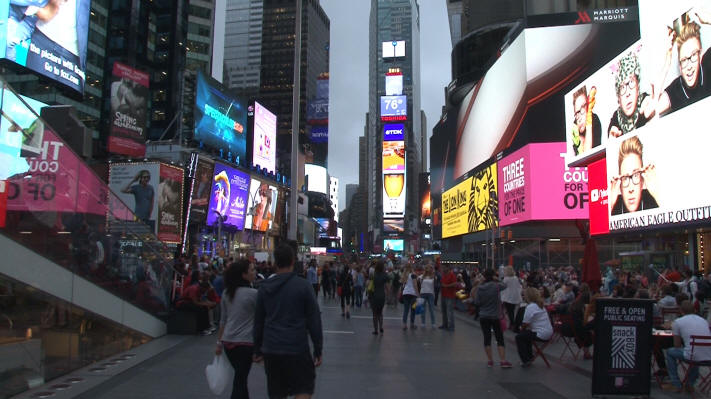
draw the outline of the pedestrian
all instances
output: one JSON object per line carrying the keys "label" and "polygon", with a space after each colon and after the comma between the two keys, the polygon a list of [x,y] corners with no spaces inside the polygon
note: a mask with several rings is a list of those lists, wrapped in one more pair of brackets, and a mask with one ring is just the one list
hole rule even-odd
{"label": "pedestrian", "polygon": [[438,300],[440,295],[441,285],[441,280],[442,276],[440,271],[440,267],[436,267],[438,268],[435,268],[434,291],[434,306],[436,307],[438,304]]}
{"label": "pedestrian", "polygon": [[534,340],[543,341],[547,341],[551,338],[553,331],[549,316],[544,307],[544,301],[538,288],[532,287],[527,287],[524,294],[527,304],[524,314],[520,332],[516,336],[516,344],[522,367],[529,367],[534,358],[532,348],[532,344]]}
{"label": "pedestrian", "polygon": [[505,368],[511,368],[512,364],[505,359],[505,348],[503,334],[501,327],[502,309],[500,298],[500,291],[506,286],[493,278],[495,273],[493,269],[486,269],[483,274],[484,282],[477,289],[474,303],[479,309],[479,318],[480,324],[484,338],[484,344],[485,350],[488,360],[487,367],[493,367],[493,360],[491,346],[491,332],[493,330],[497,343],[498,352],[500,360],[500,367]]}
{"label": "pedestrian", "polygon": [[253,336],[254,318],[258,291],[251,287],[256,278],[256,267],[246,259],[241,259],[235,263],[231,263],[224,272],[224,279],[225,289],[221,304],[221,315],[220,328],[218,334],[217,347],[215,352],[218,356],[224,351],[235,371],[231,399],[242,399],[249,398],[247,385],[248,377],[252,364],[254,348],[253,344],[254,340]]}
{"label": "pedestrian", "polygon": [[[254,347],[255,361],[259,362],[264,360],[268,394],[269,398],[284,398],[293,395],[299,398],[308,399],[313,395],[315,384],[315,368],[322,363],[322,354],[323,334],[319,307],[312,287],[305,279],[297,278],[293,271],[294,263],[294,254],[290,246],[281,245],[274,250],[274,258],[276,265],[276,275],[262,282],[258,291],[255,314],[254,331]],[[313,359],[309,347],[309,336],[313,345]]]}
{"label": "pedestrian", "polygon": [[442,264],[443,272],[441,283],[442,291],[441,289],[442,302],[441,306],[442,320],[442,324],[438,327],[441,329],[446,329],[450,331],[454,331],[455,325],[453,310],[454,312],[454,305],[456,298],[456,292],[458,285],[456,276],[452,270],[450,265],[446,263]]}
{"label": "pedestrian", "polygon": [[427,264],[423,275],[421,281],[420,297],[424,299],[423,308],[423,312],[421,315],[421,319],[422,327],[425,328],[426,315],[429,308],[431,327],[434,329],[436,325],[434,310],[434,291],[435,277],[433,268],[431,264]]}
{"label": "pedestrian", "polygon": [[352,269],[354,285],[354,305],[359,309],[361,308],[363,301],[363,297],[364,287],[365,281],[363,273],[360,267],[354,264]]}
{"label": "pedestrian", "polygon": [[324,300],[329,297],[333,298],[331,293],[333,289],[331,282],[331,271],[328,263],[323,265],[321,276],[321,283],[323,294]]}
{"label": "pedestrian", "polygon": [[373,291],[371,295],[371,307],[373,315],[373,327],[374,325],[373,335],[377,335],[379,330],[381,335],[384,332],[383,325],[383,310],[385,303],[385,286],[388,281],[388,277],[385,271],[385,266],[384,261],[380,260],[376,262],[372,279],[373,287]]}
{"label": "pedestrian", "polygon": [[307,279],[312,286],[317,297],[318,295],[318,291],[319,287],[318,282],[318,274],[316,264],[316,260],[312,259],[307,270]]}
{"label": "pedestrian", "polygon": [[512,266],[505,266],[503,273],[503,282],[506,287],[501,294],[501,299],[503,303],[509,319],[509,325],[511,330],[515,330],[516,326],[516,321],[515,314],[516,310],[522,301],[522,295],[521,297],[522,287],[518,278],[515,274]]}
{"label": "pedestrian", "polygon": [[344,265],[342,270],[339,276],[339,280],[338,284],[340,289],[342,316],[350,320],[350,307],[352,303],[353,293],[353,277],[351,273],[348,265]]}
{"label": "pedestrian", "polygon": [[408,312],[410,315],[410,328],[414,330],[416,327],[414,320],[415,320],[415,310],[413,309],[413,305],[419,296],[419,291],[417,285],[417,276],[413,273],[411,265],[407,264],[404,271],[401,282],[403,285],[403,290],[402,295],[404,308],[403,311],[402,321],[403,325],[403,330],[407,330],[407,326]]}

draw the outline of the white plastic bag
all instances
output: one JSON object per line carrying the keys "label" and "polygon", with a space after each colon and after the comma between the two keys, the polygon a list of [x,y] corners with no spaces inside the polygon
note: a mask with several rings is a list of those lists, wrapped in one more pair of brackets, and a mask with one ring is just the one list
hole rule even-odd
{"label": "white plastic bag", "polygon": [[226,356],[223,354],[215,356],[212,363],[206,366],[205,373],[210,390],[216,395],[221,395],[227,386],[233,381],[234,371]]}

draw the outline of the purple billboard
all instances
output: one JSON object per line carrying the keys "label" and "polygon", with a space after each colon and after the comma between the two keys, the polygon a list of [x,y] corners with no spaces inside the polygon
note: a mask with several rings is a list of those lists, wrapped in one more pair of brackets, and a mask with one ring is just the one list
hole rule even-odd
{"label": "purple billboard", "polygon": [[250,180],[249,175],[226,165],[216,162],[214,170],[207,219],[207,225],[214,225],[217,221],[218,215],[223,217],[223,225],[233,226],[240,230],[244,228],[245,217]]}

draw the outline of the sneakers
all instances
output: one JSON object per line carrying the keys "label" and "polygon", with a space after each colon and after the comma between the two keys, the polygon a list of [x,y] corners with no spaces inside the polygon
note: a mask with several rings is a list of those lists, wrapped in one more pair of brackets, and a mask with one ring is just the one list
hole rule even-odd
{"label": "sneakers", "polygon": [[520,365],[522,368],[527,368],[531,366],[532,365],[532,361],[525,361],[527,362],[521,362]]}
{"label": "sneakers", "polygon": [[508,361],[503,361],[501,362],[500,363],[500,367],[505,369],[512,368],[512,364]]}
{"label": "sneakers", "polygon": [[670,383],[665,383],[661,385],[662,390],[666,391],[679,393],[683,392],[683,388],[679,386],[674,385]]}
{"label": "sneakers", "polygon": [[490,368],[492,368],[494,364],[494,362],[492,361],[488,361],[487,363],[487,367]]}

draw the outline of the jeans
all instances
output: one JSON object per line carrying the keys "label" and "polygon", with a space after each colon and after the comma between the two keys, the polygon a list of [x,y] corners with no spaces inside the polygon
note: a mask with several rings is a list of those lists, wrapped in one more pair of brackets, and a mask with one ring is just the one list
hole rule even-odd
{"label": "jeans", "polygon": [[224,351],[234,370],[233,388],[232,389],[231,399],[248,399],[249,395],[247,385],[248,377],[252,364],[253,346],[249,345],[241,345]]}
{"label": "jeans", "polygon": [[424,300],[423,308],[423,312],[421,315],[421,320],[423,327],[425,324],[427,310],[429,307],[429,311],[431,320],[431,323],[434,327],[435,323],[434,304],[433,306],[434,298],[434,294],[426,293],[420,295]]}
{"label": "jeans", "polygon": [[415,316],[415,312],[412,308],[413,303],[415,303],[417,297],[413,295],[403,295],[403,315],[402,320],[403,324],[407,324],[408,312],[410,315],[410,325],[414,325]]}
{"label": "jeans", "polygon": [[450,330],[454,330],[455,325],[454,316],[454,306],[455,298],[442,297],[442,326]]}
{"label": "jeans", "polygon": [[362,306],[363,294],[363,287],[361,286],[355,286],[354,295],[354,305],[360,308]]}
{"label": "jeans", "polygon": [[[681,382],[678,373],[677,367],[680,360],[684,358],[683,348],[672,347],[666,350],[666,356],[667,370],[670,381],[675,387],[681,387]],[[688,374],[687,387],[693,387],[699,375],[699,370],[698,366],[689,368]]]}

